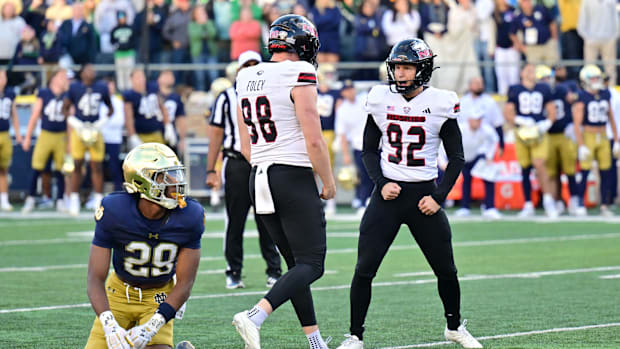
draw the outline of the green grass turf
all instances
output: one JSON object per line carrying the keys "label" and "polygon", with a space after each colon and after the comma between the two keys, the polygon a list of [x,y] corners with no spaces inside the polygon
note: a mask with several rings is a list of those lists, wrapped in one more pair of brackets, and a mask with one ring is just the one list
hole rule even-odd
{"label": "green grass turf", "polygon": [[[455,257],[461,278],[462,315],[469,320],[468,329],[476,336],[491,336],[566,327],[575,327],[620,322],[620,279],[601,279],[600,275],[620,275],[620,270],[575,272],[537,277],[514,277],[506,274],[616,266],[620,266],[620,231],[618,225],[602,223],[552,223],[500,222],[488,223],[473,222],[452,224]],[[89,237],[75,233],[92,231],[94,224],[89,220],[48,219],[44,220],[2,220],[0,226],[0,310],[88,303],[85,288]],[[433,275],[399,277],[394,274],[431,271],[407,230],[403,227],[379,272],[373,290],[373,299],[366,323],[365,348],[381,348],[443,341],[443,312]],[[232,315],[253,305],[261,295],[230,296],[243,292],[265,292],[264,262],[259,256],[257,237],[248,237],[245,242],[244,290],[229,291],[224,288],[225,278],[222,273],[198,275],[185,318],[175,323],[175,341],[190,340],[199,348],[244,348],[231,323]],[[95,315],[89,306],[78,308],[0,313],[0,348],[80,348],[85,344]],[[334,286],[345,286],[350,283],[356,259],[356,237],[328,236],[327,273],[313,285],[317,316],[323,337],[333,336],[332,348],[336,347],[349,327],[348,288],[328,289]],[[486,348],[620,348],[620,326],[482,340]],[[308,348],[291,306],[286,303],[268,319],[261,331],[263,348]],[[225,269],[225,262],[222,256],[222,238],[204,238],[200,271]],[[358,222],[328,221],[328,233],[357,233]],[[206,233],[223,232],[223,220],[208,221]],[[10,271],[6,268],[33,267],[54,266],[59,269],[40,271]],[[471,279],[477,275],[496,275],[496,278]],[[222,295],[216,298],[205,298],[204,295]],[[247,230],[255,230],[250,220]]]}

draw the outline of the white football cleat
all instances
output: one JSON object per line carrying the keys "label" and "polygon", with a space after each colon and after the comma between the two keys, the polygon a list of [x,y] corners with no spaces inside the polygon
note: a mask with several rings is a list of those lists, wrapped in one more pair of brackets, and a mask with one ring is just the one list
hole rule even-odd
{"label": "white football cleat", "polygon": [[556,202],[556,210],[558,214],[558,215],[562,215],[566,210],[566,206],[564,202],[565,201],[559,200],[557,201]]}
{"label": "white football cleat", "polygon": [[359,340],[359,339],[356,335],[352,335],[348,334],[344,336],[347,337],[341,344],[337,349],[363,349],[363,341]]}
{"label": "white football cleat", "polygon": [[477,341],[467,330],[465,326],[466,326],[467,320],[464,320],[462,324],[458,328],[457,330],[449,330],[446,326],[444,333],[445,339],[460,344],[464,348],[470,349],[477,348],[483,348],[482,344]]}
{"label": "white football cleat", "polygon": [[582,217],[587,216],[587,208],[586,210],[585,206],[580,206],[576,208],[575,212],[575,216]]}
{"label": "white football cleat", "polygon": [[527,201],[529,202],[525,202],[523,209],[519,212],[518,216],[523,218],[526,217],[531,217],[535,215],[535,212],[534,207],[531,201]]}
{"label": "white football cleat", "polygon": [[579,200],[577,196],[571,196],[570,201],[569,199],[568,211],[570,215],[575,216],[576,214],[576,212],[579,206]]}
{"label": "white football cleat", "polygon": [[65,200],[63,199],[59,199],[57,200],[56,201],[56,208],[57,212],[59,212],[63,213],[67,212],[67,208],[65,204]]}
{"label": "white football cleat", "polygon": [[551,195],[547,194],[543,194],[543,207],[547,216],[550,218],[557,218],[558,216],[558,212],[556,208],[556,204],[554,200]]}
{"label": "white football cleat", "polygon": [[502,214],[495,208],[490,208],[483,211],[482,215],[484,218],[496,220],[496,219],[500,219],[502,218]]}
{"label": "white football cleat", "polygon": [[31,196],[28,196],[25,201],[24,205],[22,208],[21,212],[22,214],[26,214],[32,212],[35,207],[35,198]]}
{"label": "white football cleat", "polygon": [[266,280],[266,287],[268,288],[272,288],[278,280],[280,278],[272,276],[268,276]]}
{"label": "white football cleat", "polygon": [[9,203],[4,203],[0,205],[0,211],[9,212],[13,210],[13,206]]}
{"label": "white football cleat", "polygon": [[78,194],[76,193],[71,193],[69,206],[68,213],[73,216],[78,216],[80,212],[80,199]]}
{"label": "white football cleat", "polygon": [[605,206],[602,205],[600,208],[600,215],[603,217],[613,217],[615,216],[613,211],[610,210],[609,207]]}
{"label": "white football cleat", "polygon": [[244,341],[246,349],[260,349],[260,335],[259,333],[260,327],[258,327],[249,319],[248,315],[248,311],[244,311],[234,315],[232,323]]}
{"label": "white football cleat", "polygon": [[460,208],[455,212],[455,216],[458,217],[466,217],[470,216],[470,209],[466,208]]}

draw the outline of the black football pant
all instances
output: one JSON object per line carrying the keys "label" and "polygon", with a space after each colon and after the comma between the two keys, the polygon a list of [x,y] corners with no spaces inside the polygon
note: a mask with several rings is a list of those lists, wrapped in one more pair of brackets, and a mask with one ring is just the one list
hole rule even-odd
{"label": "black football pant", "polygon": [[[227,222],[224,251],[227,264],[226,274],[240,277],[243,264],[243,234],[247,217],[251,204],[249,192],[249,179],[251,167],[249,163],[244,159],[236,159],[227,157],[224,173],[225,179],[225,200],[227,216]],[[267,264],[266,274],[278,278],[281,274],[281,261],[280,256],[272,240],[261,222],[256,220],[259,237],[259,242],[261,253]]]}
{"label": "black football pant", "polygon": [[[267,294],[264,298],[270,303],[274,310],[290,299],[300,322],[303,327],[316,325],[316,320],[310,288],[310,284],[323,275],[326,250],[326,234],[324,213],[314,177],[313,172],[311,168],[284,165],[272,165],[268,171],[270,188],[275,208],[275,214],[257,215],[257,220],[263,223],[287,263],[288,270],[278,281]],[[256,171],[255,167],[250,177],[250,192],[254,202],[254,182]]]}
{"label": "black football pant", "polygon": [[443,303],[445,315],[452,330],[458,327],[460,316],[460,291],[457,276],[457,270],[454,262],[451,241],[451,229],[443,209],[431,216],[424,215],[417,207],[419,200],[424,196],[431,194],[435,188],[435,183],[429,182],[411,183],[396,182],[402,187],[400,194],[396,199],[387,201],[383,199],[378,188],[373,191],[369,204],[361,221],[358,245],[358,257],[350,292],[351,322],[350,333],[362,339],[364,328],[364,323],[371,299],[371,284],[382,261],[398,232],[402,224],[406,224],[431,267],[438,280],[439,295]]}

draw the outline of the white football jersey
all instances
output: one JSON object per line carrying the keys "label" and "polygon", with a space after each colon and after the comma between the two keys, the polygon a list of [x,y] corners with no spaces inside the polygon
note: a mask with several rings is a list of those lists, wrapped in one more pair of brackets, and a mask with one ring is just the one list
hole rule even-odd
{"label": "white football jersey", "polygon": [[295,86],[316,85],[316,71],[313,65],[304,61],[285,61],[281,62],[264,62],[254,66],[242,69],[237,76],[236,87],[238,97],[237,102],[240,108],[251,139],[251,162],[253,166],[268,162],[273,163],[307,167],[312,166],[308,155],[302,130],[295,111],[295,107],[291,98],[291,91]]}
{"label": "white football jersey", "polygon": [[416,182],[432,180],[437,177],[437,160],[438,152],[441,141],[439,134],[443,124],[448,118],[457,119],[460,107],[458,98],[455,92],[428,87],[408,102],[401,94],[392,92],[388,85],[379,85],[372,88],[368,95],[366,106],[366,111],[371,114],[376,124],[382,132],[381,147],[381,167],[383,175],[388,179],[407,182]]}

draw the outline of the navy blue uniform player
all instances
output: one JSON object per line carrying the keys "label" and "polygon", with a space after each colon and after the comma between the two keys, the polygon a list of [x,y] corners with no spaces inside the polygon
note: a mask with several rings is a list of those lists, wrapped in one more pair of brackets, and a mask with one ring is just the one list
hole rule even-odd
{"label": "navy blue uniform player", "polygon": [[[172,320],[189,297],[200,261],[200,241],[204,228],[204,211],[201,205],[192,199],[185,199],[186,186],[185,170],[171,149],[164,145],[155,143],[146,143],[137,147],[128,154],[123,165],[126,192],[111,194],[105,197],[95,216],[96,226],[90,254],[88,273],[88,295],[97,317],[94,322],[86,348],[143,348],[147,345],[152,348],[173,348],[173,329]],[[113,250],[114,273],[107,275]]]}

